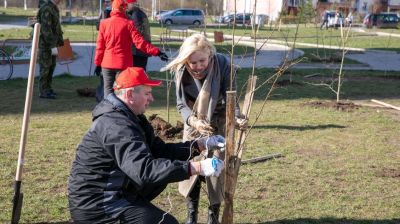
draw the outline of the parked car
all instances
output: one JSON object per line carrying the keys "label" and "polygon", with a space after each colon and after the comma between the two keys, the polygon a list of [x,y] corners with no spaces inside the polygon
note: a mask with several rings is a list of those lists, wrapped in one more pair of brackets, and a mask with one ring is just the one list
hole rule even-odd
{"label": "parked car", "polygon": [[167,12],[163,13],[162,13],[156,17],[157,21],[164,24],[169,25],[175,24],[184,25],[199,25],[204,24],[204,12],[199,9],[195,9],[181,8],[179,9],[171,10]]}
{"label": "parked car", "polygon": [[162,14],[169,11],[170,10],[159,10],[161,11],[157,11],[156,14],[157,15]]}
{"label": "parked car", "polygon": [[381,28],[397,28],[399,22],[399,18],[397,14],[395,13],[379,13],[377,14],[367,14],[364,19],[363,22],[364,26],[368,28],[376,27]]}
{"label": "parked car", "polygon": [[[219,17],[217,17],[215,22],[219,23],[228,24],[233,24],[234,22],[234,15],[236,14],[230,14],[225,16]],[[243,24],[243,13],[237,13],[236,16],[236,24]],[[246,13],[244,17],[245,18],[244,22],[247,26],[248,25],[251,23],[251,18],[252,14],[248,13]]]}

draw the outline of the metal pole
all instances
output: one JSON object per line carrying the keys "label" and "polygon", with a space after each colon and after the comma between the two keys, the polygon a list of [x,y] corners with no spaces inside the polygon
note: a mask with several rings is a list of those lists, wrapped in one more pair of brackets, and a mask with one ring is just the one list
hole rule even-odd
{"label": "metal pole", "polygon": [[99,15],[101,15],[102,11],[102,0],[99,0]]}
{"label": "metal pole", "polygon": [[245,18],[246,10],[247,0],[244,0],[243,16],[243,27],[245,24]]}

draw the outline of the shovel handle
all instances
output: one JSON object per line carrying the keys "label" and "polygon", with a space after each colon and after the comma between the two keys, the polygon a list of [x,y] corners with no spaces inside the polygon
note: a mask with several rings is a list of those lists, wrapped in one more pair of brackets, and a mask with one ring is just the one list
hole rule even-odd
{"label": "shovel handle", "polygon": [[18,163],[15,180],[20,182],[22,179],[22,169],[24,161],[24,155],[27,137],[28,127],[31,108],[32,97],[33,93],[33,88],[35,72],[37,57],[37,53],[38,45],[40,30],[40,24],[36,23],[34,27],[34,33],[32,42],[31,57],[30,64],[29,68],[28,81],[26,96],[24,111],[23,121],[19,149]]}
{"label": "shovel handle", "polygon": [[19,148],[19,152],[18,161],[15,180],[14,186],[14,190],[13,205],[11,221],[12,224],[18,224],[21,214],[23,202],[23,193],[21,192],[22,178],[22,171],[24,160],[25,144],[26,146],[27,135],[31,106],[33,90],[34,79],[35,73],[35,68],[37,59],[37,55],[38,43],[40,31],[40,24],[36,23],[34,27],[34,33],[32,43],[31,57],[29,70],[28,81],[26,96],[24,112],[20,143]]}

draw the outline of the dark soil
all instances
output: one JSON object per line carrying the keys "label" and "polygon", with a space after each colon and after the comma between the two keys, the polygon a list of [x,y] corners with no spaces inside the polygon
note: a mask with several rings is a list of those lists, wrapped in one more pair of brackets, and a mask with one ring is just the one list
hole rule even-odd
{"label": "dark soil", "polygon": [[96,95],[96,89],[92,88],[86,88],[88,87],[84,88],[76,89],[77,92],[79,96],[86,97],[95,97]]}
{"label": "dark soil", "polygon": [[339,53],[335,53],[331,55],[329,55],[325,57],[319,56],[314,54],[313,53],[309,59],[310,62],[319,62],[330,63],[334,63],[341,62],[342,58],[339,51]]}
{"label": "dark soil", "polygon": [[313,101],[305,103],[304,104],[304,105],[319,108],[333,108],[342,111],[352,111],[359,108],[360,106],[353,104],[355,103],[349,102],[341,102],[331,101]]}
{"label": "dark soil", "polygon": [[183,134],[183,130],[184,126],[182,122],[178,121],[177,122],[176,126],[174,127],[169,123],[160,117],[155,114],[154,114],[149,117],[149,120],[154,130],[155,135],[159,137],[164,140],[169,140],[177,138],[182,138]]}
{"label": "dark soil", "polygon": [[398,169],[387,168],[383,168],[382,170],[376,172],[376,176],[381,177],[400,178],[400,170]]}
{"label": "dark soil", "polygon": [[292,85],[302,85],[304,84],[294,81],[285,79],[283,80],[278,81],[275,83],[275,87],[280,87]]}

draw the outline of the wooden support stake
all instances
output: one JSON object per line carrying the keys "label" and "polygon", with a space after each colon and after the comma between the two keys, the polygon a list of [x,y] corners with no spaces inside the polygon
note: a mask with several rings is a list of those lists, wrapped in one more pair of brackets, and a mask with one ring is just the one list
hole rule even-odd
{"label": "wooden support stake", "polygon": [[[249,119],[249,115],[251,110],[251,106],[253,101],[254,94],[257,78],[257,76],[251,76],[253,77],[249,78],[244,101],[242,109],[242,114],[244,115],[246,119]],[[241,159],[244,145],[243,146],[244,141],[246,138],[246,132],[244,131],[239,131],[237,144],[236,149],[239,158]]]}
{"label": "wooden support stake", "polygon": [[[230,93],[233,91],[227,91],[226,122],[226,138],[225,167],[225,184],[224,188],[225,196],[225,203],[223,215],[222,220],[222,224],[233,224],[233,199],[236,187],[237,180],[241,161],[242,152],[244,147],[243,143],[246,135],[245,131],[239,131],[238,137],[239,138],[235,148],[234,136],[235,132],[235,113],[234,115],[235,108],[236,92]],[[250,112],[253,99],[254,93],[257,77],[253,75],[253,77],[249,79],[245,97],[242,114],[247,118]],[[233,97],[233,99],[229,98]]]}
{"label": "wooden support stake", "polygon": [[235,179],[238,177],[235,174],[236,157],[235,152],[235,107],[236,91],[227,91],[226,94],[227,101],[226,106],[226,138],[225,161],[225,167],[224,200],[224,210],[222,220],[222,224],[233,224],[233,199],[235,188]]}
{"label": "wooden support stake", "polygon": [[384,103],[384,102],[373,99],[371,99],[372,102],[385,106],[385,107],[393,109],[398,110],[400,111],[400,107],[395,106],[387,103]]}

